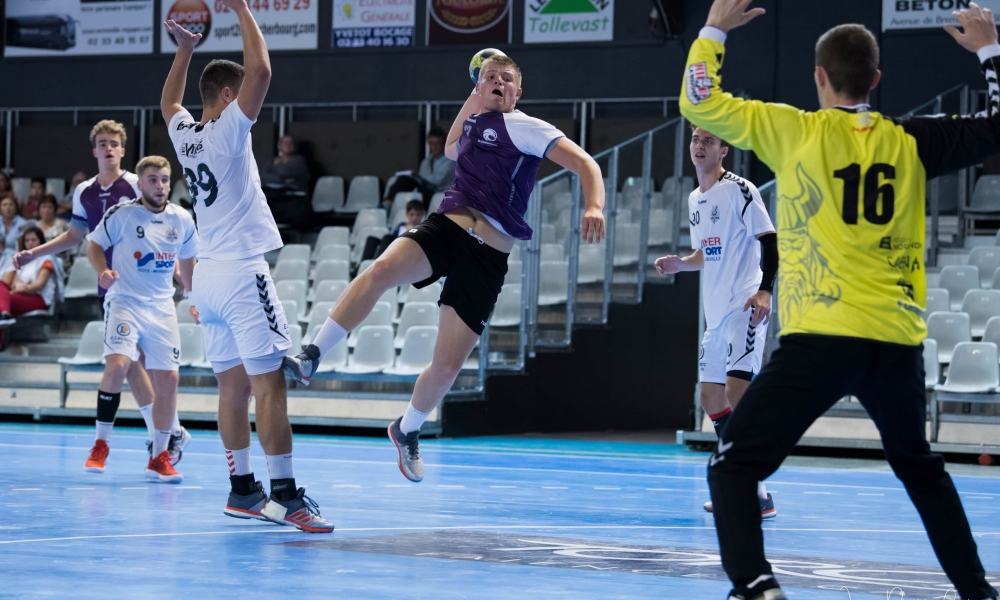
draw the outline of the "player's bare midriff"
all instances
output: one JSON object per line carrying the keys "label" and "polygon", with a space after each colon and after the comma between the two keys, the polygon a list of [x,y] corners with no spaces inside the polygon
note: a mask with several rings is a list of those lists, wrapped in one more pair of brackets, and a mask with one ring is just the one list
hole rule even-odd
{"label": "player's bare midriff", "polygon": [[470,207],[459,207],[443,214],[465,230],[472,228],[472,232],[483,239],[484,243],[495,249],[509,254],[516,242],[515,238],[501,232],[488,221],[480,211]]}

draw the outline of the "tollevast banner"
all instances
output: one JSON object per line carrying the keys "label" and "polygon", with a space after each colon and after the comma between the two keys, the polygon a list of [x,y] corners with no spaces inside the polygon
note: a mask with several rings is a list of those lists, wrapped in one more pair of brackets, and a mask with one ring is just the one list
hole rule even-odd
{"label": "tollevast banner", "polygon": [[409,46],[414,46],[415,8],[415,0],[333,0],[333,35],[330,42],[334,48],[367,48]]}
{"label": "tollevast banner", "polygon": [[[249,7],[264,36],[269,51],[292,50],[313,50],[318,48],[318,25],[317,6],[321,0],[248,0]],[[161,21],[172,19],[189,31],[203,34],[195,52],[242,51],[242,40],[238,17],[219,0],[161,0]],[[164,30],[161,36],[161,52],[172,53],[176,51],[176,41]]]}
{"label": "tollevast banner", "polygon": [[[883,31],[906,29],[940,28],[947,24],[958,24],[951,13],[956,10],[969,9],[971,0],[883,0],[883,10],[882,27]],[[977,4],[982,7],[991,9],[994,15],[994,19],[1000,22],[1000,0],[977,0]]]}
{"label": "tollevast banner", "polygon": [[153,51],[153,23],[154,11],[153,0],[7,0],[5,20],[5,57],[117,54],[147,54]]}
{"label": "tollevast banner", "polygon": [[525,0],[524,35],[524,43],[609,41],[613,40],[614,23],[614,0]]}

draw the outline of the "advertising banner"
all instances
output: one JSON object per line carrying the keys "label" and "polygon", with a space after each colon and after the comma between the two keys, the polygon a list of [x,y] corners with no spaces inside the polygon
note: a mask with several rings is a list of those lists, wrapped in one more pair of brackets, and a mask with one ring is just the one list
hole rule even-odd
{"label": "advertising banner", "polygon": [[330,40],[333,48],[394,47],[415,45],[414,33],[415,23],[415,0],[333,0],[333,35]]}
{"label": "advertising banner", "polygon": [[[952,14],[953,10],[968,9],[972,0],[883,0],[882,23],[882,31],[909,29],[940,28],[947,24],[958,25]],[[988,8],[993,11],[995,20],[1000,24],[1000,0],[977,0],[976,3],[983,8]]]}
{"label": "advertising banner", "polygon": [[591,41],[612,41],[614,29],[614,0],[525,0],[524,43],[593,42]]}
{"label": "advertising banner", "polygon": [[64,56],[114,54],[148,54],[153,52],[153,25],[154,9],[152,0],[7,0],[5,20],[5,57],[30,56]]}
{"label": "advertising banner", "polygon": [[[248,0],[248,6],[263,34],[269,51],[284,50],[314,50],[318,48],[318,25],[317,6],[321,0]],[[242,51],[242,42],[238,17],[219,0],[162,0],[160,22],[172,19],[189,31],[203,35],[195,52],[213,52]],[[176,43],[171,35],[164,29],[161,36],[161,52],[173,54],[176,50]]]}
{"label": "advertising banner", "polygon": [[512,21],[512,0],[427,0],[427,45],[469,44],[484,45],[511,43]]}

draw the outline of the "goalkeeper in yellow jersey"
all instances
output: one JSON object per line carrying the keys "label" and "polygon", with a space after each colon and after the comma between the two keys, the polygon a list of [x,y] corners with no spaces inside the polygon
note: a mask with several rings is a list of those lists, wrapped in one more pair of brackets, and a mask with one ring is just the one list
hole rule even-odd
{"label": "goalkeeper in yellow jersey", "polygon": [[765,12],[747,0],[714,0],[706,25],[690,50],[681,93],[681,113],[694,124],[757,156],[776,173],[778,188],[777,230],[780,257],[777,292],[781,343],[733,413],[710,461],[708,475],[723,567],[734,585],[730,600],[779,600],[785,598],[764,555],[757,484],[776,470],[808,427],[841,397],[857,396],[879,429],[886,458],[920,514],[938,559],[963,600],[997,599],[997,591],[989,585],[958,494],[940,456],[932,453],[925,439],[926,403],[921,344],[927,333],[921,314],[925,307],[926,285],[923,257],[926,180],[951,170],[967,167],[1000,150],[996,75],[1000,54],[992,13],[976,6],[954,13],[962,29],[945,27],[961,46],[977,54],[990,86],[990,109],[975,117],[917,117],[893,120],[871,110],[867,95],[879,82],[877,41],[862,25],[841,25],[826,32],[816,44],[815,79],[821,110],[809,113],[790,106],[738,99],[720,89],[726,34]]}

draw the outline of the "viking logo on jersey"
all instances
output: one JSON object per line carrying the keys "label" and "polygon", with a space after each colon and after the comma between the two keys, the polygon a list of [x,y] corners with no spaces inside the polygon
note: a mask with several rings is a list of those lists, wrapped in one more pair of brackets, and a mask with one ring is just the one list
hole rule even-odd
{"label": "viking logo on jersey", "polygon": [[709,237],[711,238],[706,238],[701,241],[701,247],[706,261],[721,261],[722,251],[721,237]]}
{"label": "viking logo on jersey", "polygon": [[721,217],[719,210],[717,205],[714,205],[710,214],[710,219],[714,225]]}
{"label": "viking logo on jersey", "polygon": [[[137,250],[133,255],[137,262],[138,271],[142,273],[161,273],[173,270],[177,253],[175,252],[151,252],[144,255]],[[152,268],[146,267],[152,262],[153,264]]]}

